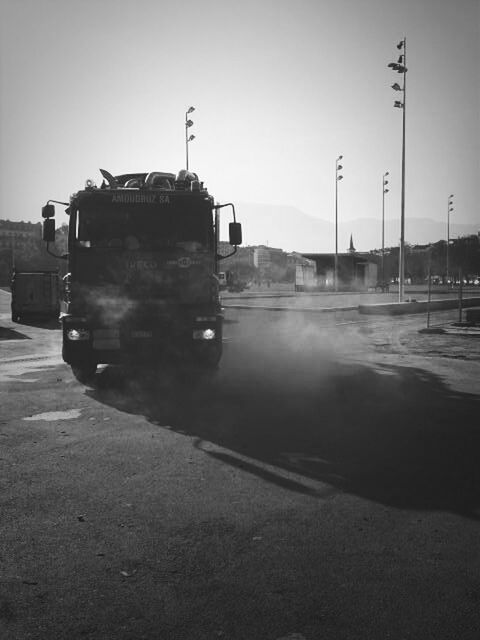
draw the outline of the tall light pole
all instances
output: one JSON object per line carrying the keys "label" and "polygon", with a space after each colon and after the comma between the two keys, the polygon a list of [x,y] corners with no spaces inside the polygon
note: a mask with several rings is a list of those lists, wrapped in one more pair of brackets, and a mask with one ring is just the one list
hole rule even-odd
{"label": "tall light pole", "polygon": [[450,233],[450,214],[454,211],[453,204],[453,199],[454,195],[450,194],[448,198],[447,211],[447,235],[446,258],[446,271],[447,287],[449,284],[449,255]]}
{"label": "tall light pole", "polygon": [[394,83],[392,87],[395,91],[399,91],[403,93],[403,99],[394,102],[394,107],[403,109],[402,126],[402,158],[401,181],[401,220],[400,241],[399,264],[399,302],[403,302],[404,296],[405,264],[405,141],[406,107],[406,74],[407,70],[406,63],[406,37],[398,43],[397,48],[403,52],[399,57],[396,63],[389,63],[388,67],[403,75],[403,88],[398,83]]}
{"label": "tall light pole", "polygon": [[188,136],[188,131],[190,127],[194,124],[192,120],[188,119],[188,115],[196,109],[191,105],[185,113],[185,134],[186,156],[186,169],[189,170],[189,142],[193,140],[196,137],[193,135]]}
{"label": "tall light pole", "polygon": [[382,292],[385,288],[385,272],[384,265],[385,243],[385,194],[389,192],[389,190],[386,186],[389,181],[385,178],[389,175],[388,171],[383,174],[382,181],[382,261],[381,265],[382,271]]}
{"label": "tall light pole", "polygon": [[335,176],[335,251],[334,274],[334,287],[335,291],[338,291],[338,182],[344,177],[339,173],[343,167],[339,163],[343,156],[341,155],[336,159]]}

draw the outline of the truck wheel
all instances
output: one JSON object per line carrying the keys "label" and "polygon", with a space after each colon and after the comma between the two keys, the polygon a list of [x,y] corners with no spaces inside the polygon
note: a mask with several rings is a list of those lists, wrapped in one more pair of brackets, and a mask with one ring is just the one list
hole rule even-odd
{"label": "truck wheel", "polygon": [[72,364],[71,366],[72,372],[76,379],[83,384],[85,384],[92,381],[95,375],[97,367],[97,363],[83,363],[81,364]]}
{"label": "truck wheel", "polygon": [[197,353],[196,361],[199,365],[206,370],[213,370],[217,369],[222,356],[222,349],[221,345],[204,345],[208,348],[203,349]]}

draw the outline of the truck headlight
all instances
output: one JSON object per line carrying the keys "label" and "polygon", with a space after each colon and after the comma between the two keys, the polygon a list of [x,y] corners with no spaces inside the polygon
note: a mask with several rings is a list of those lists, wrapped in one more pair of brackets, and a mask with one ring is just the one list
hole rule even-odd
{"label": "truck headlight", "polygon": [[198,340],[211,340],[215,339],[215,329],[209,328],[205,329],[198,329],[193,331],[193,339]]}
{"label": "truck headlight", "polygon": [[84,341],[90,339],[90,330],[83,328],[71,328],[73,329],[68,329],[67,334],[68,339],[72,341]]}

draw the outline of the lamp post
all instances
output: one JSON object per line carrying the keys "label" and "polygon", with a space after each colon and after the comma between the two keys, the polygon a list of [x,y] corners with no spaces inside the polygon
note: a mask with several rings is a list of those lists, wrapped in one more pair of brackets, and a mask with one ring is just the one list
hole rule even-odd
{"label": "lamp post", "polygon": [[447,288],[449,284],[449,255],[450,233],[450,214],[454,211],[453,204],[453,194],[450,194],[448,198],[447,211],[447,235],[446,258],[446,270]]}
{"label": "lamp post", "polygon": [[185,113],[185,134],[186,156],[186,169],[189,170],[189,142],[196,138],[194,135],[188,135],[188,131],[190,127],[194,124],[193,121],[188,118],[188,115],[196,109],[191,105]]}
{"label": "lamp post", "polygon": [[403,302],[404,296],[405,264],[405,135],[406,113],[406,74],[407,70],[406,63],[406,37],[398,43],[397,48],[402,51],[396,63],[389,63],[388,67],[403,75],[403,88],[398,83],[394,83],[392,87],[395,91],[399,91],[403,93],[403,99],[394,101],[394,107],[403,109],[402,126],[402,149],[401,192],[401,220],[400,241],[399,264],[399,302]]}
{"label": "lamp post", "polygon": [[335,291],[338,291],[338,182],[343,179],[343,176],[339,173],[343,168],[341,164],[339,164],[340,160],[344,157],[341,155],[336,159],[335,176],[335,251],[334,274],[334,287]]}
{"label": "lamp post", "polygon": [[385,244],[385,194],[389,192],[389,189],[385,186],[390,182],[385,178],[389,175],[388,171],[383,174],[382,181],[382,260],[381,264],[382,274],[382,292],[385,288],[385,271],[384,266]]}

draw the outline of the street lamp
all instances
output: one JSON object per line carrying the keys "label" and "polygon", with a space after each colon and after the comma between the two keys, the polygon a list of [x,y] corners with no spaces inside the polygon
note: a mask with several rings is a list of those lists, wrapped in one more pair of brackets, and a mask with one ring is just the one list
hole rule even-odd
{"label": "street lamp", "polygon": [[188,135],[188,129],[194,124],[193,121],[188,118],[188,115],[196,109],[191,105],[185,113],[185,134],[186,156],[186,169],[189,170],[189,154],[188,152],[189,142],[196,138],[194,135]]}
{"label": "street lamp", "polygon": [[339,162],[344,157],[341,155],[336,159],[335,178],[335,251],[334,274],[334,287],[335,291],[338,291],[338,182],[343,179],[343,176],[339,174],[343,167]]}
{"label": "street lamp", "polygon": [[395,100],[394,107],[403,109],[402,126],[402,161],[401,194],[401,226],[400,241],[399,264],[399,302],[403,302],[404,296],[405,264],[405,133],[406,111],[406,74],[407,70],[406,63],[406,37],[397,44],[397,49],[404,51],[399,57],[396,63],[389,63],[388,67],[403,75],[403,87],[396,82],[392,85],[392,89],[403,93],[403,100]]}
{"label": "street lamp", "polygon": [[450,194],[448,198],[447,211],[447,236],[446,259],[446,270],[447,288],[449,284],[449,255],[450,233],[450,214],[454,211],[453,204],[453,199],[454,195]]}
{"label": "street lamp", "polygon": [[384,265],[385,243],[385,194],[389,192],[389,189],[385,186],[390,182],[385,178],[389,175],[388,171],[383,174],[382,181],[382,260],[381,264],[382,272],[382,292],[385,288],[385,274]]}

